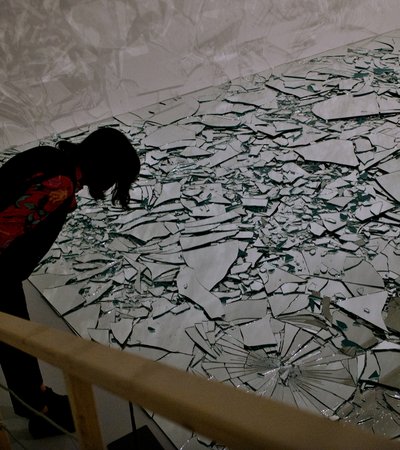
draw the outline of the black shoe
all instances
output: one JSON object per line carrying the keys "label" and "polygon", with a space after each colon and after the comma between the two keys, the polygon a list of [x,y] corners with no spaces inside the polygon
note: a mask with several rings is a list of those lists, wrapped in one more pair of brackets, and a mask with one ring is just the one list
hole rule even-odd
{"label": "black shoe", "polygon": [[[55,393],[51,389],[47,387],[44,393],[45,401],[48,411],[44,414],[59,426],[69,432],[74,432],[75,430],[72,413],[67,395],[59,395]],[[34,415],[29,421],[29,430],[33,438],[37,439],[64,434],[63,432],[51,424],[44,418],[38,415]]]}

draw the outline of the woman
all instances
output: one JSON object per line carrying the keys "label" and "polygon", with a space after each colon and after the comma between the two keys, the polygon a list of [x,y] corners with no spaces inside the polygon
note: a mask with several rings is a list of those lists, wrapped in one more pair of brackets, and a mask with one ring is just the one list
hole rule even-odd
{"label": "woman", "polygon": [[[114,128],[99,128],[77,145],[61,140],[55,148],[48,146],[39,146],[18,154],[5,163],[0,170],[0,311],[23,318],[29,319],[22,283],[30,275],[56,239],[70,212],[76,208],[76,192],[86,185],[94,200],[104,199],[106,191],[112,188],[112,202],[126,209],[130,202],[129,189],[139,175],[140,163],[137,153],[126,136]],[[0,361],[9,389],[31,407],[43,413],[68,431],[75,431],[67,396],[60,396],[44,385],[36,358],[1,343],[0,352]],[[12,395],[13,410],[18,414],[30,418],[29,429],[34,439],[57,434],[58,430],[33,413]]]}

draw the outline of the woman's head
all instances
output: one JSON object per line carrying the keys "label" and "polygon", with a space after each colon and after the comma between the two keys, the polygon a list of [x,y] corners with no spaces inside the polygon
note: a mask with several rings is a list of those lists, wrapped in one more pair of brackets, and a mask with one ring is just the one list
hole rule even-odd
{"label": "woman's head", "polygon": [[[82,173],[82,183],[88,187],[89,192],[94,199],[103,199],[106,191],[112,187],[112,200],[114,204],[118,203],[126,209],[130,201],[129,192],[132,183],[137,179],[140,169],[140,160],[135,150],[127,137],[121,132],[113,128],[100,128],[93,132],[73,149]],[[60,145],[61,148],[66,148],[67,146]]]}

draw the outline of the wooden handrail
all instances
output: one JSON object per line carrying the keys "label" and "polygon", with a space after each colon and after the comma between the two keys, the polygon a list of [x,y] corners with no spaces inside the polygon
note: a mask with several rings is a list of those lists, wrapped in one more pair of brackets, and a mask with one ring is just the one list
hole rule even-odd
{"label": "wooden handrail", "polygon": [[12,316],[0,312],[0,340],[35,356],[61,369],[66,377],[67,385],[82,450],[99,450],[102,446],[96,415],[90,417],[95,409],[91,386],[97,385],[117,395],[223,444],[232,449],[245,450],[261,449],[288,450],[389,450],[400,449],[400,444],[362,431],[354,426],[331,421],[266,398],[262,398],[227,385],[213,381],[128,353],[106,347],[70,334]]}

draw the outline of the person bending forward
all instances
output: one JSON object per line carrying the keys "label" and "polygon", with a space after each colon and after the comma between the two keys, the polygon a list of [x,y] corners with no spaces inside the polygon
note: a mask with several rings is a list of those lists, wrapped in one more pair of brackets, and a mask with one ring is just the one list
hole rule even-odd
{"label": "person bending forward", "polygon": [[[99,128],[77,144],[61,140],[55,147],[39,146],[17,154],[0,167],[0,311],[29,320],[22,282],[27,279],[54,242],[67,219],[68,214],[76,208],[76,192],[86,185],[91,196],[97,200],[104,199],[106,191],[112,188],[112,202],[126,209],[130,202],[129,189],[139,175],[140,163],[137,153],[126,136],[114,128]],[[41,412],[68,431],[75,431],[68,398],[57,394],[44,385],[37,359],[3,343],[0,346],[0,361],[8,388],[32,408]],[[59,434],[58,430],[33,413],[12,395],[11,399],[15,413],[29,418],[29,429],[34,439]]]}

